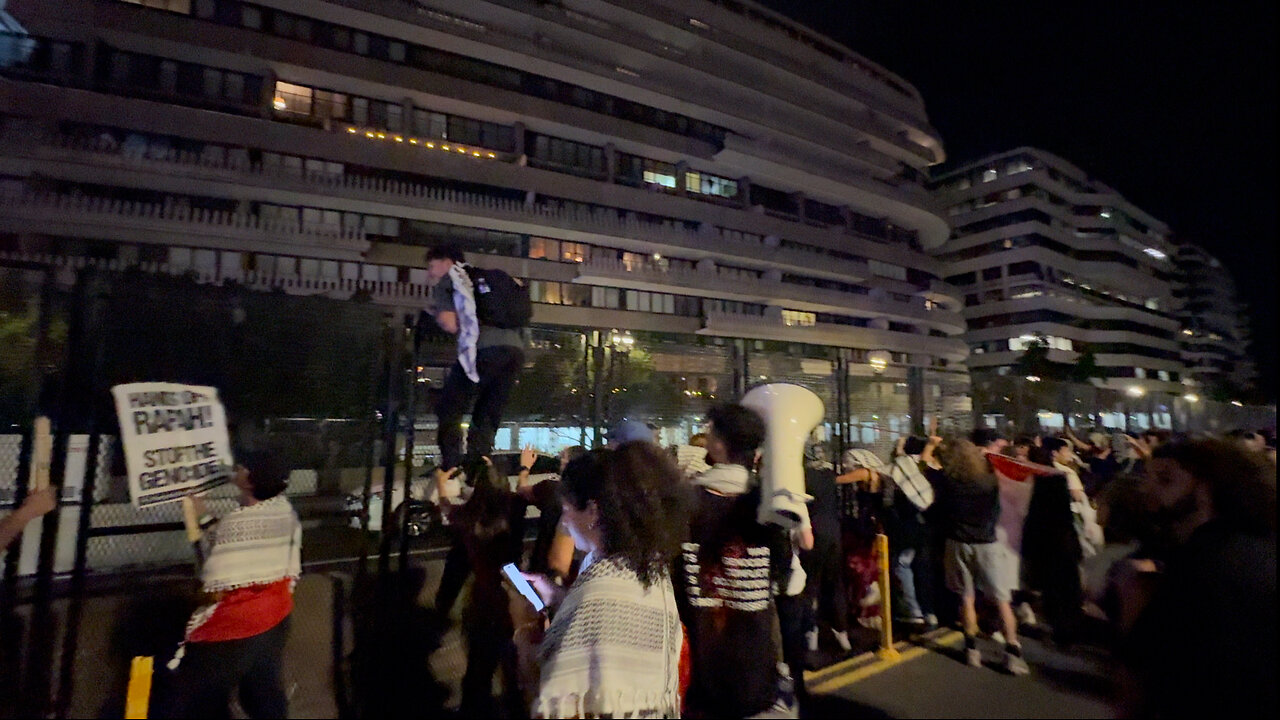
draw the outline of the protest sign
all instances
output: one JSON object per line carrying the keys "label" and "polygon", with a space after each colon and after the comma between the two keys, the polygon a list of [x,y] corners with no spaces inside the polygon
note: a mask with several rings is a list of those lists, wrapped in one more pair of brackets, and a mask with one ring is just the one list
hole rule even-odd
{"label": "protest sign", "polygon": [[184,495],[205,490],[228,480],[233,462],[223,407],[219,400],[216,388],[168,383],[149,382],[118,385],[112,388],[119,421],[127,468],[131,498],[135,507],[143,508],[178,500]]}

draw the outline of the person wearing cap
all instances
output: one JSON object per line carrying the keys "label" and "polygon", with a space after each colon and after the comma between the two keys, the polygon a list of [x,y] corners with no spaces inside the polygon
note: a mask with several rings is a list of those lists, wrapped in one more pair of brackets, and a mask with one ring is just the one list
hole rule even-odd
{"label": "person wearing cap", "polygon": [[203,503],[195,502],[204,532],[200,575],[205,604],[191,616],[183,643],[168,667],[176,671],[167,705],[160,703],[160,717],[228,717],[231,693],[236,690],[243,710],[250,718],[283,718],[287,713],[287,700],[282,684],[281,661],[293,605],[293,589],[300,575],[301,524],[284,493],[290,472],[274,453],[258,451],[244,454],[235,467],[231,482],[239,491],[239,507],[217,520],[203,512]]}

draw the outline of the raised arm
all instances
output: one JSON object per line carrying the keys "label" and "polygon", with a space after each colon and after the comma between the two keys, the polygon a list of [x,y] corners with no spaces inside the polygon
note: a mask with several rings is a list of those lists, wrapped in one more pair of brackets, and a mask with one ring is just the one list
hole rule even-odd
{"label": "raised arm", "polygon": [[924,449],[921,454],[921,463],[933,469],[941,469],[941,465],[936,456],[936,451],[942,444],[944,440],[940,437],[935,435],[930,437]]}
{"label": "raised arm", "polygon": [[51,485],[28,494],[22,505],[0,521],[0,550],[4,549],[20,534],[29,522],[53,510],[56,506],[56,496]]}

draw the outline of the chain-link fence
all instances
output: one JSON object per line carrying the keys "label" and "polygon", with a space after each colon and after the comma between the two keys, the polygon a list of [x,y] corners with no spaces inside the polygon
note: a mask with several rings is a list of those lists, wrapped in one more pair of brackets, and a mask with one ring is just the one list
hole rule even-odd
{"label": "chain-link fence", "polygon": [[[52,418],[54,443],[49,478],[61,489],[59,509],[29,527],[7,552],[0,615],[4,628],[0,658],[4,715],[65,715],[72,706],[84,708],[76,693],[97,691],[74,680],[84,670],[75,663],[82,643],[100,650],[97,624],[123,622],[130,610],[98,617],[99,599],[84,594],[87,586],[145,577],[147,586],[166,577],[191,578],[193,557],[177,503],[139,509],[131,503],[110,387],[126,382],[163,381],[215,386],[226,409],[233,452],[269,448],[292,468],[287,492],[304,523],[303,562],[362,556],[371,550],[363,533],[353,526],[345,496],[361,493],[382,445],[380,417],[401,378],[387,368],[388,349],[396,349],[402,321],[372,303],[254,292],[231,283],[213,285],[161,272],[121,271],[31,263],[0,265],[0,508],[13,506],[25,496],[36,415]],[[208,493],[211,512],[221,515],[236,506],[234,487],[227,485]],[[160,593],[184,607],[189,580]],[[140,587],[116,585],[122,603],[129,606]]]}

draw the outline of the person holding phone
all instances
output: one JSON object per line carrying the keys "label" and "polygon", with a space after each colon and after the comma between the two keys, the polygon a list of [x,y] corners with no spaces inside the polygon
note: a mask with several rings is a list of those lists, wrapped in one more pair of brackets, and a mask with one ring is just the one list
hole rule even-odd
{"label": "person holding phone", "polygon": [[674,717],[680,715],[679,668],[683,635],[669,570],[680,551],[688,516],[680,471],[660,448],[647,442],[629,442],[612,449],[594,450],[568,464],[561,478],[562,523],[579,549],[587,553],[576,581],[566,590],[541,573],[525,575],[543,598],[552,617],[549,626],[541,615],[532,618],[517,636],[527,654],[536,658],[538,680],[529,682],[534,694],[533,717]]}

